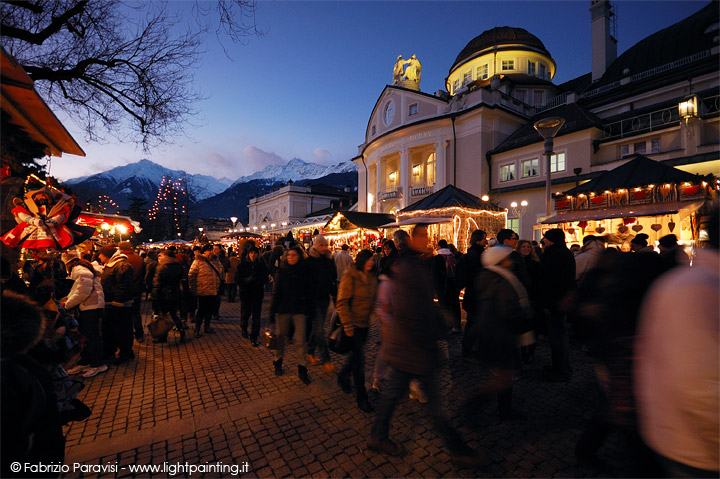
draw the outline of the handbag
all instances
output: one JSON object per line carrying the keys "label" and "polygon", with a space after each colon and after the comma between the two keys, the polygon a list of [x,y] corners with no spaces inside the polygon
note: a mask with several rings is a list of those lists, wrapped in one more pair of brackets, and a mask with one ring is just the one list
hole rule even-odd
{"label": "handbag", "polygon": [[276,334],[269,329],[265,329],[261,334],[261,338],[260,339],[262,344],[270,350],[277,350],[277,338]]}
{"label": "handbag", "polygon": [[152,320],[148,325],[148,329],[152,337],[156,339],[166,335],[174,326],[174,322],[168,315],[164,314],[160,314],[158,315],[154,315]]}
{"label": "handbag", "polygon": [[340,354],[346,354],[350,352],[352,348],[352,338],[346,335],[344,328],[340,320],[339,315],[336,315],[332,324],[331,331],[327,341],[329,349],[334,352]]}

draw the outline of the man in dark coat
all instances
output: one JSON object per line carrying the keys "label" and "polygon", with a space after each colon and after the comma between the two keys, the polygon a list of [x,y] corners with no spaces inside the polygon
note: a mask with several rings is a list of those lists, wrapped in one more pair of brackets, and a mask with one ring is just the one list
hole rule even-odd
{"label": "man in dark coat", "polygon": [[[331,298],[336,299],[337,295],[337,272],[335,263],[329,250],[329,243],[325,237],[318,235],[313,240],[313,245],[310,249],[307,260],[308,271],[310,276],[313,306],[311,317],[311,324],[307,332],[308,344],[307,360],[312,364],[322,363],[326,371],[330,372],[334,371],[334,366],[331,362],[325,334],[325,322]],[[314,358],[315,347],[319,349],[320,358]]]}
{"label": "man in dark coat", "polygon": [[479,465],[480,459],[476,451],[471,449],[452,426],[442,408],[440,392],[435,373],[439,365],[439,350],[438,341],[445,333],[444,322],[433,300],[434,292],[429,261],[424,257],[428,252],[428,234],[426,225],[417,225],[413,230],[410,249],[402,252],[392,266],[394,290],[392,312],[395,327],[385,329],[380,355],[388,366],[388,383],[381,396],[368,445],[369,449],[395,456],[402,455],[403,449],[389,439],[390,420],[396,405],[406,394],[411,380],[418,380],[428,400],[434,427],[440,435],[450,452],[451,461],[470,467]]}
{"label": "man in dark coat", "polygon": [[[186,337],[185,330],[178,313],[181,299],[181,290],[184,274],[184,270],[180,263],[176,260],[174,254],[168,251],[162,251],[158,257],[158,265],[153,278],[153,285],[151,293],[153,304],[153,312],[157,314],[163,313],[169,314],[175,323],[177,329],[180,333],[180,342],[186,342]],[[153,340],[154,343],[163,343],[167,342],[167,334]]]}
{"label": "man in dark coat", "polygon": [[253,346],[257,348],[260,329],[261,311],[265,285],[268,281],[268,270],[266,264],[260,257],[259,251],[257,247],[253,246],[248,250],[248,256],[247,260],[241,263],[238,269],[235,281],[240,286],[242,307],[241,322],[241,329],[243,338],[248,338],[248,320],[252,314],[252,325],[249,337]]}
{"label": "man in dark coat", "polygon": [[471,234],[469,243],[470,247],[457,263],[455,276],[458,289],[466,288],[462,306],[467,313],[466,323],[462,343],[462,354],[464,359],[468,361],[472,361],[472,355],[474,346],[476,342],[476,331],[474,331],[476,298],[475,283],[475,278],[479,275],[482,268],[482,263],[481,256],[487,244],[487,234],[485,231],[478,229]]}
{"label": "man in dark coat", "polygon": [[503,229],[498,232],[496,237],[498,245],[504,245],[509,247],[513,250],[510,254],[510,258],[512,261],[511,271],[521,282],[527,291],[529,291],[531,287],[529,275],[522,255],[518,252],[515,249],[519,240],[519,235],[514,231],[510,229]]}
{"label": "man in dark coat", "polygon": [[141,344],[144,340],[144,331],[140,309],[142,293],[145,291],[146,265],[143,258],[135,253],[132,243],[128,241],[123,241],[118,244],[118,248],[126,257],[133,270],[133,294],[132,315],[132,320],[135,338]]}
{"label": "man in dark coat", "polygon": [[575,261],[573,253],[567,248],[565,241],[565,233],[561,228],[547,230],[542,240],[544,250],[541,256],[542,280],[542,299],[548,320],[548,330],[551,347],[552,365],[544,367],[543,378],[547,380],[569,382],[572,371],[569,360],[569,342],[566,315],[562,303],[569,292],[575,289]]}

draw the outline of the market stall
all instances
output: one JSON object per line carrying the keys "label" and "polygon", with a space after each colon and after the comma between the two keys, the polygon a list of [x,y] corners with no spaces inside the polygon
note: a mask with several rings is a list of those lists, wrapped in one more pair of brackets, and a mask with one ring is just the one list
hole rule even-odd
{"label": "market stall", "polygon": [[329,240],[331,249],[340,248],[342,244],[348,244],[352,249],[357,250],[368,247],[373,248],[380,245],[380,240],[385,237],[381,229],[382,225],[392,222],[395,218],[393,215],[381,213],[372,213],[349,211],[342,211],[336,213],[327,223],[322,230],[322,234]]}
{"label": "market stall", "polygon": [[536,226],[542,233],[549,228],[562,228],[565,232],[568,243],[581,243],[584,236],[591,234],[605,237],[609,244],[622,245],[622,249],[628,249],[630,240],[641,231],[649,235],[652,242],[668,234],[675,234],[681,244],[690,245],[697,240],[699,232],[699,212],[706,202],[717,195],[717,183],[711,185],[708,179],[654,161],[644,156],[639,156],[629,162],[566,192],[554,195],[556,215],[546,219]]}
{"label": "market stall", "polygon": [[422,223],[428,225],[431,243],[435,246],[440,239],[444,239],[453,244],[461,251],[465,253],[470,234],[477,229],[482,229],[490,236],[495,236],[497,232],[506,227],[507,221],[507,210],[490,203],[452,185],[448,185],[440,190],[399,211],[396,216],[396,220],[390,224],[383,225],[387,235],[391,235],[398,228],[409,229],[413,225]]}

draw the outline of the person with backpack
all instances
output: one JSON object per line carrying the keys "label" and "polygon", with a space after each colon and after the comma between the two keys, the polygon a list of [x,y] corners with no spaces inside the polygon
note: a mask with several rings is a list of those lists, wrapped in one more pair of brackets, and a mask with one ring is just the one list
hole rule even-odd
{"label": "person with backpack", "polygon": [[462,332],[461,325],[461,311],[459,297],[459,289],[456,284],[455,279],[456,258],[452,251],[448,248],[448,244],[446,240],[442,239],[438,241],[438,248],[437,255],[432,258],[431,269],[435,291],[439,304],[443,311],[450,315],[452,323],[452,334],[458,334]]}

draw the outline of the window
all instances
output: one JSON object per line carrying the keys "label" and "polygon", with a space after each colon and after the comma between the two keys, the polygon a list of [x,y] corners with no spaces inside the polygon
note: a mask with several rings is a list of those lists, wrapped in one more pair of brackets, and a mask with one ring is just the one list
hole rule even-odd
{"label": "window", "polygon": [[409,109],[408,114],[409,116],[416,115],[418,112],[418,104],[416,103],[409,105]]}
{"label": "window", "polygon": [[522,161],[522,177],[524,178],[538,176],[539,174],[538,165],[539,165],[537,157],[536,159],[526,160]]}
{"label": "window", "polygon": [[644,154],[646,151],[646,145],[644,141],[640,142],[633,143],[633,147],[634,153],[639,154]]}
{"label": "window", "polygon": [[522,89],[519,89],[515,91],[515,98],[524,103],[526,102],[526,90]]}
{"label": "window", "polygon": [[546,66],[542,63],[540,63],[539,68],[539,74],[538,76],[543,79],[547,78],[546,77]]}
{"label": "window", "polygon": [[660,139],[658,138],[654,138],[650,140],[650,153],[660,153]]}
{"label": "window", "polygon": [[511,181],[515,179],[515,164],[509,164],[500,166],[500,181],[502,182]]}
{"label": "window", "polygon": [[488,64],[486,64],[481,66],[477,67],[476,72],[476,79],[482,80],[483,79],[487,79],[488,77]]}
{"label": "window", "polygon": [[510,70],[514,70],[514,60],[502,60],[501,67],[502,71]]}
{"label": "window", "polygon": [[412,166],[412,178],[413,184],[418,184],[421,182],[422,172],[422,164],[417,164]]}
{"label": "window", "polygon": [[434,185],[436,180],[436,155],[437,154],[433,153],[428,156],[426,164],[426,185]]}
{"label": "window", "polygon": [[566,168],[566,162],[565,153],[564,152],[560,153],[556,153],[551,156],[551,166],[550,170],[552,174],[558,171],[564,171]]}
{"label": "window", "polygon": [[458,91],[460,87],[460,80],[458,79],[456,79],[453,84],[453,94],[456,94]]}
{"label": "window", "polygon": [[397,184],[398,179],[398,175],[397,171],[393,171],[388,175],[387,179],[388,181],[387,183],[388,187],[392,188],[396,186]]}
{"label": "window", "polygon": [[513,230],[519,237],[519,218],[507,218],[506,228]]}
{"label": "window", "polygon": [[465,86],[471,82],[472,82],[472,72],[470,71],[468,71],[463,74],[463,78],[462,85]]}
{"label": "window", "polygon": [[631,154],[631,145],[627,144],[621,146],[621,155],[622,157],[627,156]]}
{"label": "window", "polygon": [[528,61],[528,75],[535,76],[536,74],[537,67],[537,63],[533,61]]}
{"label": "window", "polygon": [[543,105],[544,91],[542,90],[534,90],[533,93],[533,106],[538,107]]}

